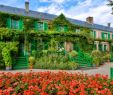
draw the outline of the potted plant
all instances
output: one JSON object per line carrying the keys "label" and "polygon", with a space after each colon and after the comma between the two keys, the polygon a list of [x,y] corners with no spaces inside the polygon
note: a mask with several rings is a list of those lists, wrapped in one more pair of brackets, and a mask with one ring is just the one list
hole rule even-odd
{"label": "potted plant", "polygon": [[99,58],[98,57],[94,57],[93,60],[93,67],[98,67],[100,62]]}
{"label": "potted plant", "polygon": [[30,69],[33,69],[33,65],[35,64],[35,58],[32,56],[30,56],[29,59],[29,65]]}
{"label": "potted plant", "polygon": [[110,54],[106,54],[105,57],[106,60],[109,64],[110,60],[110,56],[111,58]]}

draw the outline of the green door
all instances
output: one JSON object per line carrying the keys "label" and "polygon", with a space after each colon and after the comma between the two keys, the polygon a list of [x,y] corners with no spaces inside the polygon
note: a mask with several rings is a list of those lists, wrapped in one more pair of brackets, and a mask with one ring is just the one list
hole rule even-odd
{"label": "green door", "polygon": [[19,56],[23,57],[24,55],[24,43],[20,43],[19,46]]}

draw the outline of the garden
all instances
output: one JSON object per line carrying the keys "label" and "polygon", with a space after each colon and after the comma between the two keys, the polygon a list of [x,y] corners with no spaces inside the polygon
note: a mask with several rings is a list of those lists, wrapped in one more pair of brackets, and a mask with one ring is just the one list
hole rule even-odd
{"label": "garden", "polygon": [[9,73],[0,73],[0,95],[113,95],[113,80],[109,79],[107,78],[109,77],[98,74],[90,76],[86,75],[88,74],[75,73],[57,72],[58,73],[48,72],[32,72],[32,71],[28,73],[13,73],[7,72]]}

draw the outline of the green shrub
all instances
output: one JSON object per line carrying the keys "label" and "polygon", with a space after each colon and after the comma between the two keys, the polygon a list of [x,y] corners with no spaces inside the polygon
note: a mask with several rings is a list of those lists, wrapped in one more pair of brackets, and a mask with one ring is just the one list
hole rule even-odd
{"label": "green shrub", "polygon": [[104,63],[104,58],[102,57],[106,54],[104,53],[103,53],[97,50],[93,50],[91,54],[91,55],[93,59],[93,63],[94,65],[99,66],[100,64]]}
{"label": "green shrub", "polygon": [[98,66],[100,65],[100,59],[98,57],[94,57],[93,60],[93,65]]}
{"label": "green shrub", "polygon": [[78,64],[74,62],[69,62],[69,59],[68,61],[67,56],[56,54],[50,54],[46,56],[42,56],[42,57],[37,59],[36,62],[35,66],[34,67],[34,68],[39,69],[56,69],[65,70],[69,70],[76,69],[78,66]]}
{"label": "green shrub", "polygon": [[32,66],[35,64],[35,58],[32,56],[30,56],[29,59],[29,65]]}
{"label": "green shrub", "polygon": [[2,53],[3,59],[5,63],[6,68],[7,67],[11,67],[12,65],[12,61],[11,57],[10,50],[6,48],[3,48]]}
{"label": "green shrub", "polygon": [[107,54],[103,56],[103,60],[106,61],[110,60],[111,56],[110,54]]}
{"label": "green shrub", "polygon": [[91,54],[91,56],[96,57],[100,57],[101,56],[101,52],[97,50],[93,50]]}
{"label": "green shrub", "polygon": [[69,64],[68,65],[71,70],[73,70],[77,69],[79,65],[77,65],[79,64],[72,61],[67,63]]}
{"label": "green shrub", "polygon": [[78,52],[74,50],[70,52],[69,55],[73,57],[77,57],[78,53]]}

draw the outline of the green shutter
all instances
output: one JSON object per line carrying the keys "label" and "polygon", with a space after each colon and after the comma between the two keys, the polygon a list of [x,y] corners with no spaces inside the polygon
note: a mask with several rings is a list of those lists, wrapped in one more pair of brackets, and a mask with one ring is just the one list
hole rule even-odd
{"label": "green shutter", "polygon": [[113,68],[111,66],[110,71],[110,78],[113,79]]}
{"label": "green shutter", "polygon": [[44,31],[47,31],[48,29],[48,25],[45,21],[44,23]]}
{"label": "green shutter", "polygon": [[94,31],[94,38],[96,38],[96,31]]}
{"label": "green shutter", "polygon": [[102,39],[104,39],[104,32],[102,32],[101,35]]}
{"label": "green shutter", "polygon": [[7,18],[7,28],[11,28],[11,18]]}
{"label": "green shutter", "polygon": [[34,27],[35,31],[38,31],[38,24],[37,20],[34,24]]}
{"label": "green shutter", "polygon": [[67,32],[68,31],[68,27],[66,26],[64,26],[64,32]]}
{"label": "green shutter", "polygon": [[21,30],[23,30],[23,20],[19,20],[19,27],[17,27]]}
{"label": "green shutter", "polygon": [[112,40],[113,38],[113,33],[112,35]]}
{"label": "green shutter", "polygon": [[110,33],[108,33],[108,39],[110,39]]}

